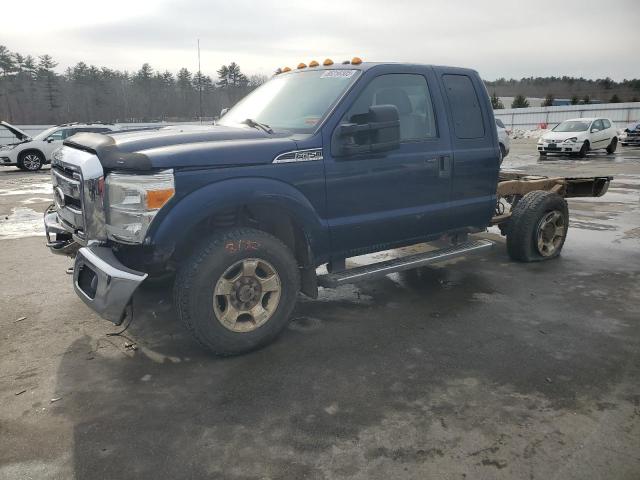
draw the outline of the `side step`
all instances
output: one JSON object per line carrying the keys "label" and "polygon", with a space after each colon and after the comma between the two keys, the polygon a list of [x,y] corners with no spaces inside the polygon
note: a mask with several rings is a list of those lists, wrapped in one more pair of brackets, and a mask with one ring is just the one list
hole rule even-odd
{"label": "side step", "polygon": [[424,253],[412,255],[348,269],[335,273],[322,275],[318,276],[318,285],[328,288],[335,288],[341,285],[353,283],[358,281],[380,277],[396,272],[421,267],[433,263],[450,259],[459,256],[474,253],[478,253],[492,248],[495,244],[488,240],[481,239],[466,242],[453,246]]}

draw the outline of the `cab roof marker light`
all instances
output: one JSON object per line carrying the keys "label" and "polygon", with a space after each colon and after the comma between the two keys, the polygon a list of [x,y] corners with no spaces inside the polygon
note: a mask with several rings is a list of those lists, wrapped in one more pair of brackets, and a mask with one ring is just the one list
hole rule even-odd
{"label": "cab roof marker light", "polygon": [[297,68],[299,69],[303,69],[307,67],[307,65],[306,64],[301,62],[301,63],[298,64]]}
{"label": "cab roof marker light", "polygon": [[333,65],[334,62],[330,59],[328,58],[324,60],[323,65],[324,66],[328,66]]}
{"label": "cab roof marker light", "polygon": [[282,69],[282,73],[290,72],[291,70],[291,68],[289,67],[285,67]]}
{"label": "cab roof marker light", "polygon": [[319,65],[319,63],[317,61],[313,60],[309,63],[309,67],[318,67]]}
{"label": "cab roof marker light", "polygon": [[351,61],[351,64],[356,65],[360,65],[362,63],[362,59],[358,57],[353,57]]}

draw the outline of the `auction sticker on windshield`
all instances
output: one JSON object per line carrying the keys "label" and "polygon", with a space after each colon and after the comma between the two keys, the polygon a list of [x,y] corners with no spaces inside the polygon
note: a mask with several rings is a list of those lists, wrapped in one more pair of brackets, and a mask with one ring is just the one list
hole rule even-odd
{"label": "auction sticker on windshield", "polygon": [[353,76],[356,72],[356,70],[327,70],[322,74],[320,78],[349,78]]}

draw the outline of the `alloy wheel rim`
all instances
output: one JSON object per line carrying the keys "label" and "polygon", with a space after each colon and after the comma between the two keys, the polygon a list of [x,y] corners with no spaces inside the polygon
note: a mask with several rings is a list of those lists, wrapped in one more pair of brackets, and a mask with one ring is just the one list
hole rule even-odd
{"label": "alloy wheel rim", "polygon": [[537,248],[540,255],[547,257],[553,255],[559,248],[565,235],[565,221],[564,217],[560,211],[554,210],[545,215],[540,222],[537,231]]}
{"label": "alloy wheel rim", "polygon": [[29,154],[25,156],[23,160],[23,164],[27,169],[32,170],[37,169],[40,165],[40,159],[37,155],[33,154]]}
{"label": "alloy wheel rim", "polygon": [[265,324],[274,314],[279,304],[282,290],[280,278],[274,267],[267,261],[255,258],[249,258],[238,261],[228,268],[218,280],[214,288],[213,303],[214,311],[218,320],[225,328],[238,333],[246,333],[255,330]]}

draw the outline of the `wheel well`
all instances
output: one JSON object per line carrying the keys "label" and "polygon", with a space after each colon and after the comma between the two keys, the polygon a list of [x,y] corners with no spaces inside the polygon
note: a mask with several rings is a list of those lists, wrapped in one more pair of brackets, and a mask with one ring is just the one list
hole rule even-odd
{"label": "wheel well", "polygon": [[42,151],[39,150],[34,148],[29,148],[31,149],[26,149],[23,151],[19,153],[18,157],[20,160],[24,158],[24,156],[28,154],[29,153],[35,153],[39,154],[43,161],[47,161],[46,160],[45,156]]}
{"label": "wheel well", "polygon": [[249,227],[264,231],[274,236],[284,243],[293,253],[300,267],[312,266],[312,254],[303,228],[287,210],[269,205],[250,204],[236,207],[217,212],[207,218],[191,228],[180,244],[175,247],[174,259],[178,262],[187,256],[192,249],[194,243],[218,230],[234,227]]}

